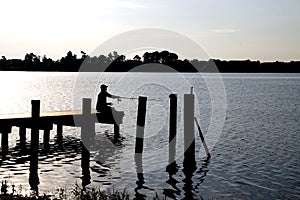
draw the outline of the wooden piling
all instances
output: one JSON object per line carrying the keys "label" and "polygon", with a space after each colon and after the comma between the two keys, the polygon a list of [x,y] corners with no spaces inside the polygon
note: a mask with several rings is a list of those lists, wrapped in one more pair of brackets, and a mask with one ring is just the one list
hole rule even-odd
{"label": "wooden piling", "polygon": [[44,147],[44,151],[48,151],[50,148],[49,144],[50,140],[50,129],[45,129],[44,132],[44,139],[43,137],[44,141],[43,139]]}
{"label": "wooden piling", "polygon": [[63,138],[63,125],[58,123],[57,126],[57,143],[61,143]]}
{"label": "wooden piling", "polygon": [[176,151],[176,144],[177,126],[177,95],[175,94],[171,94],[169,95],[170,101],[170,110],[169,129],[169,165],[173,163],[175,161]]}
{"label": "wooden piling", "polygon": [[20,146],[23,150],[25,148],[26,142],[26,127],[24,126],[20,126],[19,129],[19,134],[20,142]]}
{"label": "wooden piling", "polygon": [[200,138],[203,145],[206,153],[208,157],[209,159],[211,155],[210,154],[206,143],[203,135],[199,124],[196,117],[194,118],[197,126]]}
{"label": "wooden piling", "polygon": [[146,115],[146,109],[147,97],[140,96],[138,99],[138,104],[137,121],[136,136],[135,153],[143,153],[143,146],[144,134],[144,130]]}
{"label": "wooden piling", "polygon": [[7,155],[9,146],[8,145],[8,135],[10,131],[6,130],[2,130],[1,146],[2,148],[2,156],[6,156]]}
{"label": "wooden piling", "polygon": [[114,123],[114,136],[116,137],[120,137],[120,129],[119,128],[120,124]]}
{"label": "wooden piling", "polygon": [[40,101],[38,100],[32,100],[31,102],[32,106],[32,110],[31,114],[32,120],[31,139],[31,147],[30,154],[31,152],[30,162],[30,166],[29,183],[31,187],[32,190],[38,190],[39,181],[38,172],[38,159],[39,139],[39,126],[38,128],[39,123],[38,120],[40,116]]}
{"label": "wooden piling", "polygon": [[184,94],[184,156],[188,161],[189,162],[195,162],[195,143],[194,124],[194,94]]}
{"label": "wooden piling", "polygon": [[82,101],[82,111],[83,117],[81,123],[81,143],[82,151],[81,158],[82,178],[82,186],[83,188],[90,183],[90,178],[91,180],[90,173],[90,168],[89,170],[90,164],[90,148],[93,137],[95,137],[95,124],[92,120],[91,111],[91,105],[92,99],[88,98],[83,98]]}
{"label": "wooden piling", "polygon": [[84,144],[88,146],[85,146],[89,149],[90,144],[94,138],[95,136],[95,123],[92,119],[91,110],[91,105],[92,99],[88,98],[83,98],[82,101],[82,119],[80,123],[81,123],[81,138]]}

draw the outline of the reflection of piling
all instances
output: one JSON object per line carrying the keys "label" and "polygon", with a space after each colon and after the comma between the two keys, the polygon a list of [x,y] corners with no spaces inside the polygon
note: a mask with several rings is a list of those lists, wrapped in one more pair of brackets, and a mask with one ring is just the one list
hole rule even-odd
{"label": "reflection of piling", "polygon": [[81,161],[82,175],[82,187],[85,188],[85,186],[86,186],[91,183],[90,168],[90,153],[88,149],[90,149],[82,142],[81,141],[82,155]]}
{"label": "reflection of piling", "polygon": [[187,160],[189,162],[195,162],[195,144],[194,125],[194,95],[192,94],[184,94],[184,156]]}
{"label": "reflection of piling", "polygon": [[171,94],[169,95],[170,99],[170,112],[169,131],[169,165],[173,163],[175,161],[176,151],[176,143],[177,125],[177,95],[175,94]]}
{"label": "reflection of piling", "polygon": [[146,107],[147,97],[140,96],[138,100],[139,100],[138,105],[137,122],[136,134],[136,138],[135,153],[143,153],[143,146],[144,134],[144,130],[146,114]]}
{"label": "reflection of piling", "polygon": [[38,120],[40,116],[40,101],[38,100],[33,100],[31,101],[32,107],[32,111],[31,115],[32,119],[31,140],[31,147],[30,154],[31,152],[30,162],[30,166],[29,183],[31,187],[32,190],[36,190],[37,192],[39,182],[38,171],[38,157],[39,139],[39,135]]}

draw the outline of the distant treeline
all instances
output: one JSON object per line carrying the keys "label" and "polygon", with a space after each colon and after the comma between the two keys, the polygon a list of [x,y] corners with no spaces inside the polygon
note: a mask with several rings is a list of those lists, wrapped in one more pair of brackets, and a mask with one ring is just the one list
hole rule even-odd
{"label": "distant treeline", "polygon": [[[45,56],[41,57],[32,53],[26,54],[24,60],[20,59],[6,59],[3,55],[0,61],[0,70],[5,71],[52,71],[75,72],[81,71],[100,72],[126,72],[130,71],[151,72],[170,72],[174,71],[181,72],[218,72],[235,73],[233,72],[246,73],[257,72],[262,73],[266,72],[277,73],[300,73],[300,61],[282,62],[264,62],[245,60],[238,60],[226,61],[215,59],[204,61],[196,59],[189,60],[185,59],[181,61],[175,53],[165,51],[145,52],[141,58],[138,54],[132,59],[126,59],[125,55],[120,55],[116,52],[109,53],[107,56],[103,55],[91,57],[81,50],[81,57],[78,57],[70,51],[69,51],[65,57],[55,61]],[[156,63],[162,65],[154,65],[150,63]],[[215,66],[217,66],[217,71]]]}

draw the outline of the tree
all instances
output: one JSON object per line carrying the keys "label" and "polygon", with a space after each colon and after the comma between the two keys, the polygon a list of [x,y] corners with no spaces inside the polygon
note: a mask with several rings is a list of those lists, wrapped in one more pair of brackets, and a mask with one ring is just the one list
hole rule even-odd
{"label": "tree", "polygon": [[135,61],[139,61],[137,62],[141,61],[141,57],[139,55],[135,55],[133,59]]}
{"label": "tree", "polygon": [[0,67],[6,67],[7,65],[7,60],[5,56],[2,56],[0,62]]}
{"label": "tree", "polygon": [[81,51],[82,56],[81,59],[84,60],[87,56],[87,54],[83,51]]}

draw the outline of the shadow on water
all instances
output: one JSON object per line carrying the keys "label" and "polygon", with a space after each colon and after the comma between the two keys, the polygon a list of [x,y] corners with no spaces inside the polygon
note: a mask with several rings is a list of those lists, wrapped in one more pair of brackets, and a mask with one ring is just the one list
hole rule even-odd
{"label": "shadow on water", "polygon": [[[91,183],[91,170],[97,172],[95,173],[103,174],[104,168],[98,171],[92,167],[90,167],[90,150],[94,151],[96,148],[101,155],[105,149],[110,148],[107,157],[111,157],[111,154],[115,154],[123,145],[122,142],[125,138],[112,136],[106,133],[95,139],[94,144],[90,147],[85,147],[79,138],[67,137],[59,142],[56,138],[55,142],[52,141],[48,149],[44,150],[43,144],[40,144],[39,148],[39,162],[51,164],[51,160],[56,160],[73,157],[75,158],[79,153],[80,155],[82,174],[81,178],[82,182],[82,187],[84,188]],[[198,191],[200,186],[203,182],[208,172],[208,166],[210,162],[210,157],[202,160],[201,166],[197,166],[195,159],[185,158],[183,161],[183,165],[182,172],[185,177],[181,180],[177,179],[180,167],[175,161],[166,167],[166,171],[169,175],[166,183],[172,187],[170,188],[163,188],[163,195],[171,199],[176,199],[180,198],[185,199],[193,199],[196,197],[201,199],[201,197],[197,197],[196,193],[199,195]],[[142,154],[136,154],[134,158],[137,176],[136,185],[134,189],[135,195],[135,199],[146,199],[147,197],[143,190],[154,192],[156,190],[146,185],[146,181],[144,176]],[[2,158],[13,160],[15,164],[21,164],[29,161],[32,162],[32,158],[27,154],[30,154],[30,144],[21,145],[18,143],[14,149],[10,149],[7,155],[2,155]],[[39,179],[37,171],[37,165],[30,165],[29,174],[29,181],[31,188],[35,194],[38,194]],[[103,166],[105,162],[105,157],[103,162],[95,158],[97,164]],[[104,137],[111,143],[108,144],[107,141],[103,141]],[[183,187],[179,186],[180,182],[183,182]],[[98,139],[102,141],[102,143],[97,143]],[[98,146],[102,146],[101,150]],[[102,144],[105,142],[106,146]],[[107,145],[111,145],[114,147],[108,146]],[[1,161],[0,166],[2,166]]]}
{"label": "shadow on water", "polygon": [[136,153],[134,158],[135,162],[137,177],[136,185],[137,185],[135,189],[134,187],[135,195],[135,199],[145,199],[147,196],[143,194],[140,193],[139,190],[144,189],[152,191],[156,191],[155,190],[147,186],[145,186],[145,180],[143,171],[143,167],[142,154],[140,153]]}
{"label": "shadow on water", "polygon": [[209,170],[208,171],[208,166],[210,162],[210,157],[208,157],[202,160],[202,164],[200,168],[196,171],[197,176],[199,176],[198,179],[198,181],[195,187],[196,190],[204,181],[207,174]]}
{"label": "shadow on water", "polygon": [[180,195],[181,193],[180,189],[175,185],[179,183],[173,176],[177,174],[178,172],[179,167],[175,161],[174,162],[167,166],[166,169],[166,173],[167,171],[169,175],[169,179],[165,182],[170,185],[173,189],[164,189],[164,190],[163,194],[168,197],[172,199],[176,199],[176,195]]}
{"label": "shadow on water", "polygon": [[[9,167],[10,170],[17,171],[19,164],[24,165],[29,162],[30,163],[29,170],[29,177],[28,181],[32,195],[38,195],[39,185],[40,182],[38,174],[39,164],[51,164],[54,160],[57,161],[65,159],[75,158],[78,154],[82,153],[85,159],[89,153],[83,148],[81,144],[80,139],[72,137],[67,137],[63,139],[59,139],[55,138],[47,148],[43,143],[40,143],[36,151],[31,150],[32,142],[22,144],[18,140],[15,147],[10,149],[5,153],[1,152],[2,156],[2,160],[0,160],[0,166],[4,168]],[[89,169],[82,168],[83,175],[82,181],[83,185],[89,182]],[[21,172],[20,175],[25,175],[26,173]],[[82,165],[83,168],[87,165]],[[15,176],[18,176],[17,172]]]}
{"label": "shadow on water", "polygon": [[[207,169],[210,162],[210,157],[208,157],[203,160],[201,165],[197,171],[197,164],[194,159],[190,160],[189,158],[185,158],[183,163],[183,167],[182,171],[184,175],[184,179],[182,181],[184,184],[182,190],[176,185],[181,182],[177,180],[173,177],[179,173],[179,166],[175,161],[166,167],[166,171],[169,175],[169,179],[165,182],[173,188],[163,189],[163,195],[171,199],[178,199],[181,195],[183,200],[200,199],[204,199],[196,194],[199,187],[204,181],[208,171]],[[138,192],[143,189],[151,191],[155,191],[156,190],[145,185],[145,180],[143,171],[143,167],[142,154],[136,154],[134,158],[135,162],[137,178],[135,190],[135,199],[146,199],[147,197],[146,195]],[[198,179],[201,181],[196,181],[197,183],[196,185],[192,179]]]}
{"label": "shadow on water", "polygon": [[[197,170],[196,162],[192,161],[191,161],[187,158],[184,159],[183,166],[183,170],[182,170],[185,176],[185,177],[183,180],[184,184],[183,188],[184,194],[184,199],[188,200],[189,199],[193,199],[197,196],[198,199],[203,199],[203,198],[196,195],[195,193],[199,188],[200,184],[202,184],[205,179],[205,175],[206,176],[208,171],[207,168],[210,162],[210,156],[207,157],[207,158],[202,161],[201,167]],[[200,181],[197,180],[197,184],[195,186],[194,183],[193,178],[200,179]],[[200,175],[200,177],[197,176]]]}
{"label": "shadow on water", "polygon": [[[168,184],[173,188],[171,189],[165,189],[163,190],[163,194],[167,197],[173,199],[177,199],[177,197],[182,195],[183,191],[183,197],[182,199],[184,199],[188,200],[197,198],[198,199],[204,199],[201,197],[196,195],[195,193],[199,187],[203,182],[204,181],[208,171],[207,169],[210,162],[210,157],[206,157],[202,162],[202,163],[198,170],[197,169],[197,165],[194,159],[185,158],[183,163],[183,167],[182,171],[185,177],[182,181],[184,185],[182,189],[184,191],[179,190],[181,189],[176,186],[180,182],[173,177],[178,173],[178,171],[179,167],[176,162],[174,162],[166,167],[166,173],[167,171],[169,175],[169,179],[165,182]],[[193,178],[200,179],[196,181],[196,186],[194,183]]]}
{"label": "shadow on water", "polygon": [[[82,179],[82,186],[85,190],[85,187],[91,183],[91,180],[90,169],[95,172],[99,174],[101,176],[105,167],[103,168],[106,164],[107,159],[113,156],[123,144],[122,145],[122,141],[125,139],[118,134],[109,134],[106,130],[105,134],[101,134],[97,136],[92,138],[90,142],[80,142],[81,148],[82,149],[81,156]],[[90,152],[93,151],[98,152],[95,156],[95,160],[98,165],[102,167],[102,169],[100,170],[94,167],[92,169],[90,166]]]}

